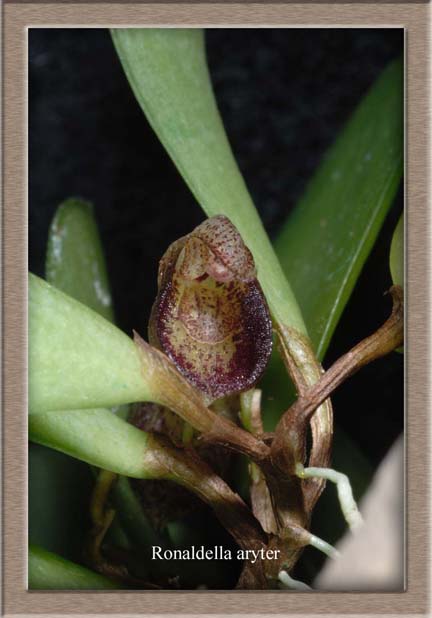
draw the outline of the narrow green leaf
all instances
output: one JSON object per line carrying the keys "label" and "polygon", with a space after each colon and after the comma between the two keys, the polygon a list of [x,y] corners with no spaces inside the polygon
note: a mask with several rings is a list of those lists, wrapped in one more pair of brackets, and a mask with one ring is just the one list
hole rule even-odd
{"label": "narrow green leaf", "polygon": [[[403,173],[403,69],[401,61],[390,64],[360,103],[312,178],[305,194],[284,226],[275,244],[276,252],[295,293],[318,357],[322,359],[344,308],[396,194]],[[356,497],[360,499],[372,477],[373,469],[356,444],[336,425],[333,452],[333,466],[349,475]],[[272,398],[264,397],[266,430],[272,430],[284,409],[291,403],[294,394],[290,391],[284,368],[279,358],[273,356],[263,383],[264,393],[270,393]],[[344,531],[343,521],[334,516],[339,511],[335,493],[328,489],[319,501],[314,518],[314,532],[333,543]]]}
{"label": "narrow green leaf", "polygon": [[279,321],[304,333],[305,327],[296,301],[262,225],[232,153],[215,100],[206,63],[203,34],[201,30],[195,29],[114,29],[111,35],[126,74],[137,99],[152,126],[199,203],[209,217],[218,214],[225,214],[239,230],[246,244],[253,253],[258,272],[258,277],[274,317]]}
{"label": "narrow green leaf", "polygon": [[117,328],[93,311],[35,276],[30,274],[29,283],[29,407],[31,413],[94,407],[108,407],[138,401],[154,400],[151,372],[145,380],[141,371],[140,359],[133,341]]}
{"label": "narrow green leaf", "polygon": [[301,309],[318,358],[322,360],[338,321],[395,196],[403,172],[403,66],[400,60],[388,66],[362,101],[317,170],[306,191],[282,230],[275,244],[275,248],[285,273],[289,280]]}
{"label": "narrow green leaf", "polygon": [[91,204],[77,199],[68,199],[58,207],[50,228],[46,261],[46,280],[56,287],[92,309],[107,319],[113,322],[113,310],[102,246]]}
{"label": "narrow green leaf", "polygon": [[[365,96],[310,181],[307,191],[284,226],[275,244],[276,252],[296,294],[318,357],[322,359],[340,317],[397,191],[403,169],[403,75],[401,61],[390,64]],[[281,361],[277,355],[273,355],[263,382],[264,393],[271,393],[271,399],[264,397],[266,430],[272,430],[282,411],[291,403],[294,396]]]}
{"label": "narrow green leaf", "polygon": [[86,568],[74,563],[34,545],[30,545],[28,557],[28,588],[31,590],[102,590],[117,589],[121,587],[114,582]]}
{"label": "narrow green leaf", "polygon": [[88,409],[84,410],[52,411],[43,414],[29,415],[29,436],[32,441],[65,453],[95,466],[126,476],[141,478],[154,478],[152,467],[152,455],[149,449],[147,434],[105,409]]}
{"label": "narrow green leaf", "polygon": [[404,218],[403,212],[396,226],[392,239],[390,250],[390,269],[393,283],[402,287],[404,287]]}

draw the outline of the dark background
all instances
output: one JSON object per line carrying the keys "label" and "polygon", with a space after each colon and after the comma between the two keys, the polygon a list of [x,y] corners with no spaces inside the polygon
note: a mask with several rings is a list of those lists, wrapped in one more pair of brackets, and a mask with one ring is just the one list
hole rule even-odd
{"label": "dark background", "polygon": [[[145,334],[151,304],[155,296],[158,261],[169,244],[201,222],[204,215],[152,131],[132,94],[106,29],[30,29],[29,38],[29,269],[43,277],[48,226],[60,201],[77,195],[93,202],[104,245],[119,326],[130,334],[133,328]],[[207,31],[208,60],[219,107],[238,163],[268,232],[274,238],[321,159],[360,100],[387,63],[403,52],[403,31],[399,29],[219,29]],[[358,444],[375,468],[403,427],[403,356],[394,354],[367,367],[334,395],[335,419]],[[388,267],[388,252],[392,233],[403,205],[401,189],[338,327],[325,360],[326,367],[362,337],[378,327],[390,309],[382,294],[391,284]]]}

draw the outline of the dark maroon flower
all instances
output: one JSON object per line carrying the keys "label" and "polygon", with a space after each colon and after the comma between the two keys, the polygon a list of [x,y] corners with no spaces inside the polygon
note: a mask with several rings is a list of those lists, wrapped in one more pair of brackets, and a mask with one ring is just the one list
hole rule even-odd
{"label": "dark maroon flower", "polygon": [[158,279],[159,291],[151,315],[149,331],[150,342],[161,349],[172,361],[189,382],[211,399],[216,399],[229,394],[246,390],[255,384],[265,369],[272,347],[272,328],[268,308],[262,291],[257,279],[253,258],[233,224],[225,216],[217,216],[205,221],[192,232],[171,245],[160,262]]}

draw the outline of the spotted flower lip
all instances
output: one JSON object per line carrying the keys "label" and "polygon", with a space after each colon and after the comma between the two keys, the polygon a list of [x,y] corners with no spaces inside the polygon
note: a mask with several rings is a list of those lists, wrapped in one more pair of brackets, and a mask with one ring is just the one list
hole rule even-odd
{"label": "spotted flower lip", "polygon": [[252,255],[237,230],[227,217],[220,215],[205,221],[188,235],[174,242],[168,249],[160,262],[158,278],[159,291],[152,310],[149,328],[149,338],[151,343],[162,350],[172,361],[189,382],[211,399],[216,399],[226,395],[245,390],[254,385],[263,373],[272,349],[272,326],[268,308],[262,291],[256,277],[256,271]]}

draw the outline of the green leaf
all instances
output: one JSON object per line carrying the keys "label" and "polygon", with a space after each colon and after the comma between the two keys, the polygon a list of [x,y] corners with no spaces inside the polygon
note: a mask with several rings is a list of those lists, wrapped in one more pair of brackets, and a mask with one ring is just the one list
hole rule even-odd
{"label": "green leaf", "polygon": [[[92,487],[92,473],[84,463],[53,450],[30,442],[29,447],[29,502],[28,507],[29,537],[31,541],[68,558],[80,560],[82,551],[82,543],[88,528],[88,508]],[[46,265],[46,277],[49,283],[92,308],[112,322],[113,314],[102,247],[91,205],[78,199],[68,199],[58,207],[49,231]]]}
{"label": "green leaf", "polygon": [[153,128],[197,200],[209,217],[218,214],[225,214],[238,229],[246,244],[253,253],[258,272],[258,277],[274,317],[279,321],[304,333],[305,326],[296,301],[262,225],[232,153],[214,97],[205,57],[203,32],[198,29],[114,29],[111,35],[126,74],[137,99]]}
{"label": "green leaf", "polygon": [[102,246],[91,204],[77,199],[68,199],[58,207],[50,228],[46,262],[46,280],[56,287],[92,309],[107,319],[113,322],[113,310]]}
{"label": "green leaf", "polygon": [[151,450],[148,446],[148,437],[146,433],[133,426],[106,409],[88,409],[84,410],[52,411],[44,414],[29,415],[29,436],[31,440],[77,458],[90,464],[122,475],[137,478],[154,478]]}
{"label": "green leaf", "polygon": [[389,65],[365,96],[336,141],[324,158],[302,198],[284,226],[275,244],[276,251],[298,301],[318,358],[322,359],[340,317],[392,203],[401,180],[403,169],[403,63],[399,60]]}
{"label": "green leaf", "polygon": [[30,545],[28,557],[28,588],[31,590],[97,590],[116,589],[120,587],[118,584],[86,568],[74,563],[34,545]]}
{"label": "green leaf", "polygon": [[117,328],[93,311],[35,276],[30,274],[29,281],[29,407],[31,413],[97,407],[108,407],[136,401],[156,401],[151,373],[145,378],[141,370],[140,358],[133,341]]}
{"label": "green leaf", "polygon": [[402,287],[404,287],[404,217],[402,213],[394,231],[390,249],[390,269],[393,283]]}
{"label": "green leaf", "polygon": [[[364,97],[322,162],[309,184],[306,192],[285,224],[275,244],[276,252],[296,294],[318,357],[322,359],[341,315],[392,202],[400,182],[403,169],[403,75],[401,61],[396,61],[387,68]],[[271,399],[264,397],[265,419],[266,430],[272,430],[281,413],[292,401],[294,395],[279,357],[273,354],[262,385],[265,393],[271,393]]]}
{"label": "green leaf", "polygon": [[[364,97],[322,162],[309,184],[306,192],[285,224],[275,244],[276,252],[295,293],[318,357],[322,359],[341,315],[393,201],[401,179],[403,170],[403,69],[401,61],[396,61],[387,68]],[[373,468],[353,441],[336,424],[333,451],[333,466],[349,475],[356,498],[360,498],[372,478]],[[279,358],[274,354],[263,381],[265,418],[265,426],[268,431],[273,429],[282,412],[292,401],[294,394],[290,389],[284,368]],[[329,487],[318,503],[314,518],[314,532],[333,543],[344,531],[343,521],[337,517],[338,506],[335,492]]]}
{"label": "green leaf", "polygon": [[[51,224],[48,243],[46,266],[46,275],[47,281],[70,296],[81,302],[113,323],[114,317],[102,244],[91,204],[77,199],[69,199],[60,205]],[[33,444],[30,447],[30,462],[32,479],[39,479],[37,491],[30,486],[30,496],[35,495],[35,500],[31,501],[29,517],[30,529],[37,532],[44,537],[52,538],[52,532],[71,520],[72,512],[76,523],[79,519],[76,506],[81,504],[81,510],[86,512],[89,502],[89,493],[80,481],[84,475],[84,464],[53,450]],[[126,478],[119,478],[113,492],[113,498],[128,530],[140,528],[140,539],[151,539],[151,529]],[[46,506],[53,501],[53,496],[48,495],[51,488],[58,502],[61,497],[74,504],[75,508],[70,508],[60,516],[58,509],[55,513]],[[45,527],[36,517],[30,518],[31,512],[38,509],[42,503]],[[75,527],[71,524],[68,530],[64,530],[63,538],[70,539],[76,536]],[[74,482],[59,486],[58,479],[75,474]],[[124,406],[113,410],[119,416],[126,418],[128,414],[128,407]],[[41,459],[43,464],[46,478],[41,473]],[[36,499],[42,492],[45,500]],[[34,458],[35,451],[40,454],[38,458]],[[52,519],[47,526],[47,517]],[[75,539],[74,546],[79,546]]]}

